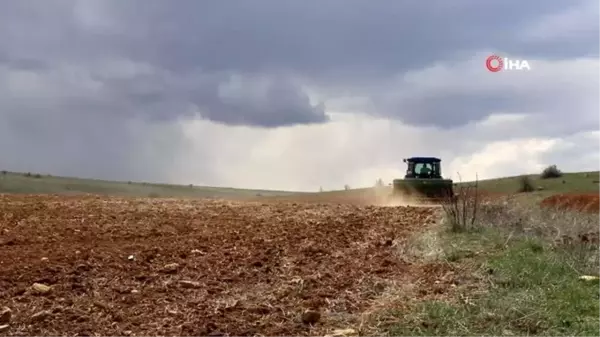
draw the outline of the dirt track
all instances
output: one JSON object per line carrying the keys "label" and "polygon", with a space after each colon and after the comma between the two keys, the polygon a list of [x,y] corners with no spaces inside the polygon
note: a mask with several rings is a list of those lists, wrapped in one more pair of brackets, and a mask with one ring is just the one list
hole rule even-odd
{"label": "dirt track", "polygon": [[[282,202],[276,203],[108,198],[104,197],[0,196],[0,310],[5,306],[12,310],[10,328],[0,334],[17,335],[254,335],[291,335],[324,334],[341,325],[356,323],[357,315],[367,309],[375,298],[385,290],[387,280],[417,279],[423,271],[400,258],[395,246],[413,232],[434,221],[434,209],[421,207],[384,207]],[[321,312],[321,319],[313,325],[302,323],[301,315],[308,308]],[[31,287],[37,282],[51,287],[49,293],[36,293]]]}

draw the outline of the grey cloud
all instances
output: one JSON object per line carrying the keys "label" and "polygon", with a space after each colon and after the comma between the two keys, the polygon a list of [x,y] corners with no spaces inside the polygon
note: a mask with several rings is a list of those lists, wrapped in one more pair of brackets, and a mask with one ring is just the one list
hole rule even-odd
{"label": "grey cloud", "polygon": [[[168,157],[171,152],[163,152],[158,155],[139,152],[146,142],[152,141],[159,135],[146,133],[134,134],[130,127],[134,122],[125,123],[121,120],[117,123],[105,116],[64,115],[45,106],[43,111],[20,111],[10,116],[3,115],[3,121],[8,122],[0,127],[0,150],[4,154],[0,159],[0,167],[7,170],[26,171],[98,178],[128,180],[152,180],[159,181],[164,179],[163,172],[170,163]],[[177,133],[171,133],[169,139],[170,147],[176,148],[181,145]],[[147,170],[148,165],[154,166],[154,170]]]}
{"label": "grey cloud", "polygon": [[323,105],[312,105],[307,95],[293,83],[284,77],[266,78],[254,80],[251,76],[248,80],[236,76],[220,83],[219,87],[212,87],[210,91],[192,93],[191,99],[199,108],[202,116],[214,121],[234,125],[244,125],[274,127],[298,124],[322,123],[330,120],[325,113]]}
{"label": "grey cloud", "polygon": [[584,170],[600,170],[600,135],[597,131],[595,134],[591,133],[581,133],[577,135],[566,137],[562,139],[563,144],[551,152],[545,153],[542,157],[544,165],[557,165],[559,169],[568,172],[576,172]]}
{"label": "grey cloud", "polygon": [[[173,158],[173,149],[186,148],[186,141],[175,123],[196,114],[222,124],[273,127],[328,122],[322,103],[310,102],[304,84],[335,95],[368,96],[374,103],[367,112],[398,119],[413,125],[453,128],[484,118],[498,111],[529,114],[531,119],[544,113],[558,116],[569,108],[585,116],[585,124],[574,118],[555,127],[544,127],[543,133],[575,132],[599,120],[586,112],[598,105],[578,105],[581,97],[572,92],[540,92],[530,96],[484,81],[447,90],[425,87],[422,92],[412,90],[411,82],[385,88],[390,79],[442,61],[461,61],[482,50],[512,54],[521,58],[562,59],[599,56],[598,31],[589,27],[582,34],[556,35],[526,34],[547,15],[563,12],[594,1],[565,1],[525,2],[520,1],[432,0],[428,2],[340,0],[314,2],[265,0],[239,1],[88,0],[7,0],[0,2],[0,67],[5,71],[0,81],[14,81],[15,73],[24,78],[0,87],[0,126],[5,128],[0,137],[6,154],[0,163],[22,169],[39,165],[62,172],[112,178],[146,174],[145,179],[161,179]],[[32,86],[19,93],[17,85]],[[148,149],[148,144],[156,144],[155,149]]]}
{"label": "grey cloud", "polygon": [[[580,36],[535,38],[526,34],[545,16],[565,11],[590,1],[527,3],[514,0],[487,2],[468,0],[452,1],[434,0],[424,4],[407,2],[340,0],[320,2],[318,8],[309,2],[258,1],[206,2],[179,0],[176,6],[163,0],[123,1],[59,1],[50,5],[38,0],[4,1],[0,35],[9,57],[26,60],[32,65],[35,57],[47,63],[68,62],[93,69],[93,61],[119,57],[150,65],[158,71],[154,74],[138,75],[133,79],[104,80],[114,93],[104,99],[124,99],[141,106],[137,110],[142,116],[156,110],[161,120],[187,117],[189,104],[198,105],[204,117],[223,123],[271,127],[328,121],[320,106],[311,105],[301,87],[274,75],[283,70],[292,77],[298,75],[322,85],[357,87],[364,94],[376,97],[378,92],[368,92],[370,83],[385,81],[389,76],[428,66],[440,60],[460,59],[480,50],[498,51],[523,57],[560,58],[598,54],[598,32],[590,30]],[[496,109],[519,106],[520,100],[491,93],[472,94],[464,92],[437,98],[444,108],[459,104],[452,109],[463,112],[463,118],[444,121],[437,115],[438,108],[429,97],[406,99],[395,106],[381,107],[382,102],[377,102],[382,111],[372,111],[419,125],[437,125],[451,127],[482,118]],[[217,92],[224,74],[256,74],[273,77],[273,87],[259,94],[241,94],[234,100],[223,101]],[[191,72],[218,78],[214,84],[197,81],[181,82],[178,78],[187,77]],[[164,80],[165,73],[175,78],[177,90]],[[180,94],[192,91],[196,95]]]}
{"label": "grey cloud", "polygon": [[[406,123],[418,126],[436,126],[449,129],[459,127],[469,122],[482,120],[493,112],[518,110],[527,101],[526,97],[510,92],[499,93],[495,92],[474,93],[466,92],[451,93],[440,90],[421,96],[407,97],[394,101],[379,109],[378,112],[388,116],[394,116]],[[406,113],[407,111],[416,113]]]}
{"label": "grey cloud", "polygon": [[[139,7],[133,2],[104,2],[119,16],[120,30],[116,32],[103,31],[100,35],[109,36],[114,46],[125,49],[134,59],[143,59],[174,69],[185,70],[200,65],[208,69],[244,71],[263,71],[283,67],[313,76],[365,68],[381,73],[392,71],[399,72],[427,65],[438,60],[452,57],[456,54],[483,49],[492,49],[525,56],[540,55],[544,57],[580,55],[584,51],[599,52],[596,44],[581,44],[575,49],[556,50],[554,41],[520,39],[534,18],[576,6],[578,2],[548,1],[544,5],[517,1],[485,2],[466,0],[449,2],[436,0],[421,4],[405,2],[371,1],[367,3],[357,0],[320,2],[317,8],[310,2],[285,2],[264,0],[250,3],[241,1],[210,3],[187,0],[178,1],[178,7],[163,1],[150,1]],[[154,40],[152,44],[146,43],[149,36]]]}
{"label": "grey cloud", "polygon": [[259,127],[276,127],[303,124],[321,123],[329,120],[321,104],[312,104],[301,88],[286,76],[280,75],[262,75],[192,72],[184,76],[177,76],[167,71],[158,71],[125,78],[108,78],[104,76],[93,75],[103,86],[104,102],[110,102],[116,111],[140,113],[146,119],[168,121],[175,116],[186,117],[198,113],[204,118],[217,122],[230,125],[245,125]]}

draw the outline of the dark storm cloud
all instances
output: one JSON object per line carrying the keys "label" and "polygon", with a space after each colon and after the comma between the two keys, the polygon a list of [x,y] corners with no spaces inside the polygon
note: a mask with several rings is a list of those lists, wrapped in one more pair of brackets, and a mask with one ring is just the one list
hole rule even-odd
{"label": "dark storm cloud", "polygon": [[93,75],[95,80],[102,84],[102,93],[108,103],[113,104],[113,110],[132,112],[139,110],[144,112],[144,116],[151,120],[168,121],[175,116],[186,117],[196,114],[213,121],[231,125],[244,125],[262,127],[274,127],[298,124],[322,123],[328,120],[322,105],[311,103],[308,96],[292,81],[287,76],[269,75],[248,75],[225,73],[212,73],[192,72],[185,75],[177,76],[169,72],[161,71],[124,78],[113,78]]}
{"label": "dark storm cloud", "polygon": [[[524,38],[530,26],[543,16],[577,7],[582,1],[553,1],[530,3],[515,0],[486,2],[472,0],[448,1],[434,0],[423,3],[403,1],[386,1],[330,0],[317,3],[303,1],[285,2],[271,0],[215,2],[180,0],[175,3],[160,0],[118,1],[59,1],[49,4],[40,0],[4,1],[0,37],[8,42],[3,53],[20,60],[23,67],[52,62],[79,62],[85,65],[91,60],[122,57],[152,65],[158,72],[138,76],[123,83],[107,80],[106,84],[114,86],[115,97],[105,99],[130,100],[129,104],[152,105],[164,111],[162,118],[179,118],[189,111],[179,107],[194,104],[202,108],[204,117],[227,124],[244,124],[269,127],[328,121],[320,106],[311,105],[301,87],[280,76],[272,79],[272,88],[264,91],[259,98],[249,93],[240,93],[236,99],[225,100],[217,94],[218,83],[202,87],[194,87],[198,82],[188,82],[189,86],[178,90],[198,92],[195,96],[183,95],[165,86],[152,84],[153,89],[139,89],[135,86],[160,81],[165,72],[178,77],[201,70],[204,75],[220,77],[226,72],[269,75],[283,69],[291,76],[298,74],[320,83],[361,87],[391,75],[430,65],[439,60],[460,58],[482,49],[527,57],[558,58],[598,54],[598,33],[589,31],[561,40]],[[455,109],[465,111],[464,118],[451,121],[460,125],[497,107],[514,106],[520,103],[505,97],[471,97],[464,92],[437,102],[462,105]],[[440,117],[431,111],[439,110],[429,98],[419,102],[413,98],[384,113],[390,116],[418,124],[436,124]],[[130,109],[154,119],[150,109]],[[441,121],[443,127],[455,126]],[[242,90],[253,91],[247,84]],[[174,104],[173,108],[165,109],[166,104]]]}
{"label": "dark storm cloud", "polygon": [[598,53],[598,44],[577,44],[598,37],[597,33],[571,38],[573,48],[557,50],[555,41],[522,39],[530,24],[544,15],[563,11],[576,6],[579,2],[550,1],[542,3],[525,3],[515,0],[486,2],[471,0],[448,1],[434,0],[423,3],[404,1],[391,1],[329,0],[316,3],[304,1],[284,2],[272,0],[253,1],[203,2],[191,0],[179,0],[176,6],[161,0],[150,0],[139,6],[134,2],[107,2],[120,17],[121,30],[108,34],[114,46],[125,49],[136,59],[144,59],[171,69],[185,70],[199,66],[208,69],[247,71],[263,71],[281,67],[316,76],[343,70],[348,71],[365,68],[381,73],[400,72],[428,65],[436,61],[481,49],[499,50],[524,56],[559,57],[579,56],[583,53]]}
{"label": "dark storm cloud", "polygon": [[323,123],[329,119],[322,105],[312,105],[308,96],[301,91],[297,86],[285,77],[271,77],[264,79],[256,79],[251,76],[247,79],[237,77],[221,82],[220,87],[212,86],[207,90],[189,93],[189,99],[199,107],[202,116],[208,119],[225,124],[274,127],[297,124]]}
{"label": "dark storm cloud", "polygon": [[[559,106],[576,109],[578,96],[551,94],[557,99],[548,100],[545,94],[524,97],[513,91],[475,90],[479,85],[494,86],[488,81],[448,92],[435,87],[426,92],[413,92],[410,83],[402,83],[396,87],[383,87],[390,79],[444,61],[462,61],[481,51],[506,53],[523,58],[562,59],[585,56],[598,56],[598,30],[589,26],[576,34],[546,35],[543,29],[535,34],[526,34],[544,16],[580,7],[586,1],[546,1],[542,2],[459,0],[400,1],[374,0],[277,1],[273,0],[240,1],[154,0],[5,0],[0,2],[0,129],[1,165],[8,168],[28,170],[39,169],[54,172],[112,178],[160,180],[176,156],[174,149],[185,149],[185,140],[175,123],[196,114],[221,124],[272,127],[328,122],[322,103],[309,100],[306,83],[314,90],[349,96],[366,96],[373,101],[375,109],[366,112],[398,119],[414,125],[431,125],[450,128],[481,119],[498,110],[514,110],[520,113],[534,113]],[[597,2],[589,1],[592,10],[597,8]]]}
{"label": "dark storm cloud", "polygon": [[[68,104],[59,100],[55,102],[45,99],[27,99],[7,98],[8,92],[4,86],[0,92],[1,111],[0,116],[0,168],[4,170],[26,171],[116,180],[160,181],[165,179],[164,172],[168,170],[180,151],[185,151],[186,142],[176,127],[164,125],[155,133],[149,123],[139,124],[135,120],[114,114],[110,105],[103,106],[79,103],[70,100]],[[208,176],[208,172],[198,172]]]}

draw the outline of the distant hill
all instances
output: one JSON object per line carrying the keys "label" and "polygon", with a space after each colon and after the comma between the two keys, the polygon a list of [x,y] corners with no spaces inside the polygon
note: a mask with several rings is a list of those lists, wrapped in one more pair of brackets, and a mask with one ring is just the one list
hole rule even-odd
{"label": "distant hill", "polygon": [[[539,174],[524,175],[530,178],[535,188],[548,193],[598,193],[599,189],[598,181],[600,180],[598,171],[584,172],[564,173],[561,177],[555,178],[541,179]],[[513,193],[518,191],[520,181],[523,176],[514,176],[494,179],[482,180],[478,182],[480,188],[485,191],[496,193]]]}
{"label": "distant hill", "polygon": [[138,182],[124,182],[77,178],[2,171],[0,175],[0,193],[37,194],[80,194],[84,193],[106,195],[141,197],[211,198],[243,199],[261,196],[285,196],[302,192],[243,189],[186,185],[162,184]]}
{"label": "distant hill", "polygon": [[[342,200],[359,196],[366,199],[372,198],[375,193],[371,187],[355,189],[320,192],[301,192],[270,190],[245,189],[218,187],[149,183],[139,182],[124,182],[77,178],[2,171],[0,175],[0,193],[55,194],[80,194],[85,193],[105,195],[142,197],[210,198],[245,199],[255,199],[259,197],[292,197],[293,199],[316,198],[324,200],[331,199]],[[587,172],[564,173],[562,177],[549,179],[540,179],[539,175],[527,175],[540,194],[568,193],[598,193],[600,176],[598,171]],[[479,185],[481,190],[494,193],[515,193],[518,189],[521,176],[480,180]]]}

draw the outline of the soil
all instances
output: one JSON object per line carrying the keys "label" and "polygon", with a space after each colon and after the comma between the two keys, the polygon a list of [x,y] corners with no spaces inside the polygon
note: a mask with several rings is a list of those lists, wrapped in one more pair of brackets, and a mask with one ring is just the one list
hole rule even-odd
{"label": "soil", "polygon": [[559,209],[570,210],[593,213],[599,213],[600,203],[600,194],[558,194],[545,198],[541,203],[541,207],[550,207]]}
{"label": "soil", "polygon": [[398,254],[397,244],[434,221],[435,208],[419,207],[383,207],[328,203],[260,202],[239,202],[216,200],[135,199],[89,196],[20,196],[0,195],[0,311],[5,307],[11,311],[9,326],[0,332],[9,335],[311,335],[325,334],[342,323],[357,323],[358,315],[369,308],[373,300],[385,290],[385,280],[423,279],[423,284],[432,284],[444,271],[444,266],[418,266],[404,260]]}

